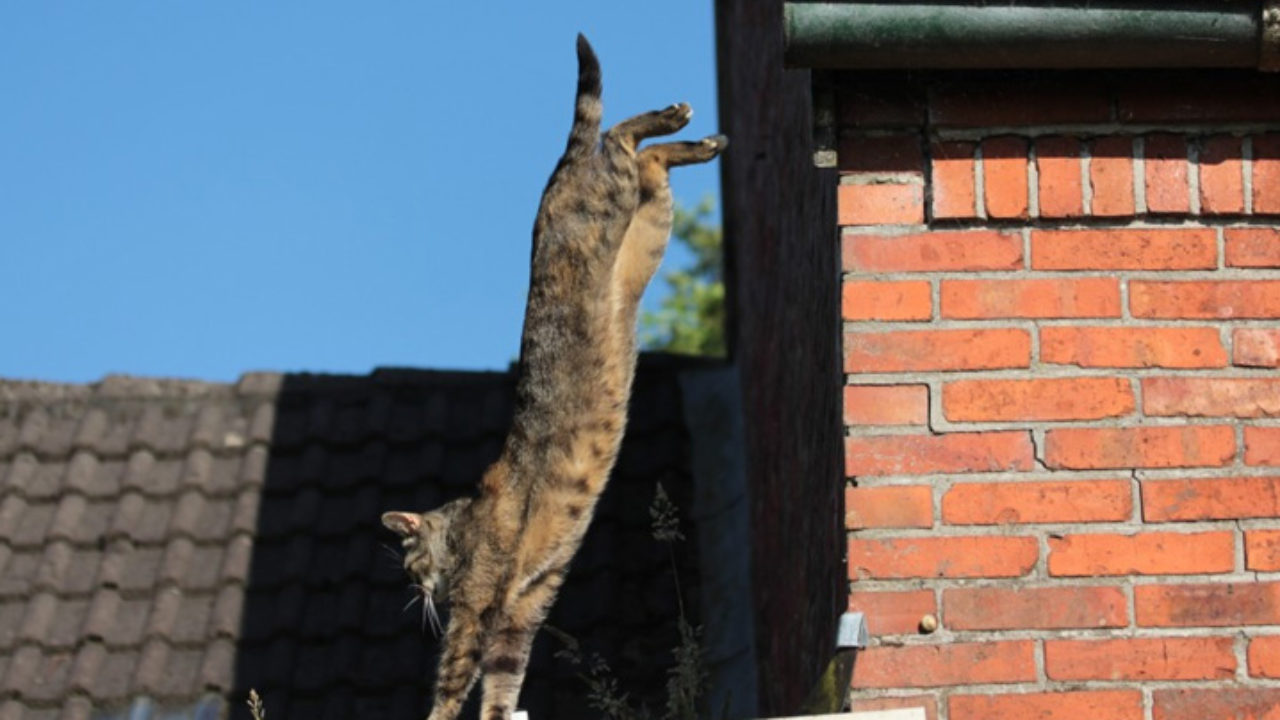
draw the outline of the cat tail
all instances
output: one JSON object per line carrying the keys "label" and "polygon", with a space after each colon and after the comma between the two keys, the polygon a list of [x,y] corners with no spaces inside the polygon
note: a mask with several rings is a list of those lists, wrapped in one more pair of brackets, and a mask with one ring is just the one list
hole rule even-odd
{"label": "cat tail", "polygon": [[579,32],[577,39],[577,52],[579,68],[574,121],[569,138],[566,155],[580,155],[590,153],[598,143],[602,113],[601,95],[602,91],[600,66],[596,56],[587,39]]}

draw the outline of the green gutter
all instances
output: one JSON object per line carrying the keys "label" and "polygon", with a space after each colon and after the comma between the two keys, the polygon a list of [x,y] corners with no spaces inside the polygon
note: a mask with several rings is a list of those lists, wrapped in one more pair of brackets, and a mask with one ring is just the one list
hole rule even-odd
{"label": "green gutter", "polygon": [[1017,0],[1003,3],[911,2],[785,3],[785,60],[792,67],[869,69],[878,68],[1112,68],[1197,67],[1280,69],[1280,0],[1224,0],[1121,2],[1030,3]]}

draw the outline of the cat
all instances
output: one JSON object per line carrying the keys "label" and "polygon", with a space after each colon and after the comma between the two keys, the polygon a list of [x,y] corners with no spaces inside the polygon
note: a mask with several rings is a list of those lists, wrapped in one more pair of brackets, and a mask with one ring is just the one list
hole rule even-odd
{"label": "cat", "polygon": [[455,719],[478,676],[483,675],[481,719],[508,720],[516,705],[534,637],[555,598],[585,532],[619,451],[636,360],[635,334],[638,303],[665,250],[672,224],[672,201],[667,172],[673,166],[711,161],[728,145],[721,134],[695,142],[664,143],[638,149],[640,140],[677,131],[687,124],[693,111],[682,103],[629,118],[602,134],[600,66],[588,41],[580,34],[576,43],[579,68],[574,119],[567,146],[544,191],[534,227],[530,283],[519,359],[513,422],[498,460],[483,473],[477,497],[457,499],[429,513],[387,512],[381,522],[402,538],[406,566],[436,627],[435,600],[445,599],[450,607],[429,720]]}

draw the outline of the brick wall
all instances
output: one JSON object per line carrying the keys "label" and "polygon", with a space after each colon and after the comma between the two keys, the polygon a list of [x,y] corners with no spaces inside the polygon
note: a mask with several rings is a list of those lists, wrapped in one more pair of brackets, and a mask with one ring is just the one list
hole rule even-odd
{"label": "brick wall", "polygon": [[[838,118],[838,215],[842,242],[849,607],[867,613],[875,645],[859,657],[853,685],[857,708],[923,705],[936,718],[1108,718],[1174,720],[1277,717],[1280,695],[1280,318],[1280,79],[1252,73],[846,75],[832,78]],[[936,632],[921,629],[925,616],[937,618]]]}

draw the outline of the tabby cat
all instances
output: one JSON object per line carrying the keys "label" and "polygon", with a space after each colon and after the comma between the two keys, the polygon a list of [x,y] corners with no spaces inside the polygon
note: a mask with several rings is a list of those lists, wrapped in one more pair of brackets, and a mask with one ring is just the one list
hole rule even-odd
{"label": "tabby cat", "polygon": [[521,347],[513,424],[499,458],[480,478],[478,497],[455,500],[429,513],[387,512],[382,523],[402,537],[406,555],[404,563],[434,620],[434,600],[446,598],[451,607],[429,720],[455,719],[476,678],[483,673],[481,719],[507,720],[516,706],[534,636],[556,595],[585,532],[619,450],[636,359],[635,336],[637,305],[665,250],[673,217],[667,170],[672,166],[710,161],[728,145],[723,135],[696,142],[666,143],[637,149],[641,139],[679,131],[693,114],[686,103],[627,119],[601,135],[600,69],[589,43],[579,34],[577,49],[579,67],[575,115],[567,146],[545,189],[534,227],[530,285]]}

